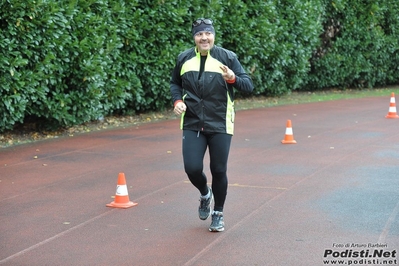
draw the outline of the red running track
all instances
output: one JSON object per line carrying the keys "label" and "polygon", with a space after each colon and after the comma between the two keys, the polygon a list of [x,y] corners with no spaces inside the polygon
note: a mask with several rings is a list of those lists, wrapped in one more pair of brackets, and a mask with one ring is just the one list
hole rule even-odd
{"label": "red running track", "polygon": [[[397,264],[397,253],[399,245],[399,119],[385,119],[390,102],[388,97],[343,100],[237,111],[236,126],[229,162],[229,188],[225,211],[226,230],[221,233],[208,233],[209,219],[205,222],[198,219],[197,211],[199,194],[189,182],[184,173],[181,154],[181,135],[178,119],[44,141],[0,149],[0,265],[217,265],[325,265],[331,258],[355,265],[362,259],[371,263],[390,261]],[[139,204],[129,209],[117,209],[104,206],[113,200],[119,172],[125,173],[130,200]],[[298,144],[282,144],[287,119],[292,121],[293,135]],[[383,250],[382,257],[371,257],[375,250]]]}

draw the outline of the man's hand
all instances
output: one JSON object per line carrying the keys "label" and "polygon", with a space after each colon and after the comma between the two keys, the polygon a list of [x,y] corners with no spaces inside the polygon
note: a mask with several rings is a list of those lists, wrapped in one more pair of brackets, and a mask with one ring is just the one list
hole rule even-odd
{"label": "man's hand", "polygon": [[178,102],[175,106],[174,108],[174,112],[176,115],[180,115],[184,112],[186,111],[186,106],[184,102]]}
{"label": "man's hand", "polygon": [[234,72],[226,66],[225,65],[221,65],[223,66],[220,66],[220,69],[223,71],[222,75],[225,80],[228,81],[234,80],[235,76]]}

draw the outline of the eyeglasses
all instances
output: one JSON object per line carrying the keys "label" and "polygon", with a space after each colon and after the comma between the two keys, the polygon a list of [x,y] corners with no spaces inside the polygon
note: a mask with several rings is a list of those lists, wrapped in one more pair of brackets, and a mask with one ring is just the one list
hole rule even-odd
{"label": "eyeglasses", "polygon": [[200,18],[202,19],[197,19],[197,20],[193,22],[192,27],[195,27],[201,25],[203,23],[207,25],[212,25],[213,21],[212,23],[212,20],[208,19]]}

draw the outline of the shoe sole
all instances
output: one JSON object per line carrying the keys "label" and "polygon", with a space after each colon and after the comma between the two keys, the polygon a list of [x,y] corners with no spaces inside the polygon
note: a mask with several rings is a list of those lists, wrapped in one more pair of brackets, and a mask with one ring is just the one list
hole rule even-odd
{"label": "shoe sole", "polygon": [[209,228],[209,231],[212,232],[223,232],[224,231],[224,227],[222,228]]}
{"label": "shoe sole", "polygon": [[201,221],[202,220],[207,220],[208,219],[210,215],[206,216],[208,217],[199,217]]}

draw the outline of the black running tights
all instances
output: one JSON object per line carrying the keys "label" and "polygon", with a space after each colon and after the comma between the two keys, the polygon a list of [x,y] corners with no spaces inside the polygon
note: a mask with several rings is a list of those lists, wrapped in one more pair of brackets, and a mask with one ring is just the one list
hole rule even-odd
{"label": "black running tights", "polygon": [[210,169],[212,176],[212,188],[215,202],[214,207],[214,211],[223,211],[224,204],[226,199],[228,182],[227,177],[227,165],[232,135],[226,134],[205,133],[188,130],[183,130],[183,144],[182,144],[184,167],[187,175],[192,184],[200,191],[201,195],[206,195],[208,191],[207,184],[207,178],[203,170],[203,163],[206,150],[209,149]]}

